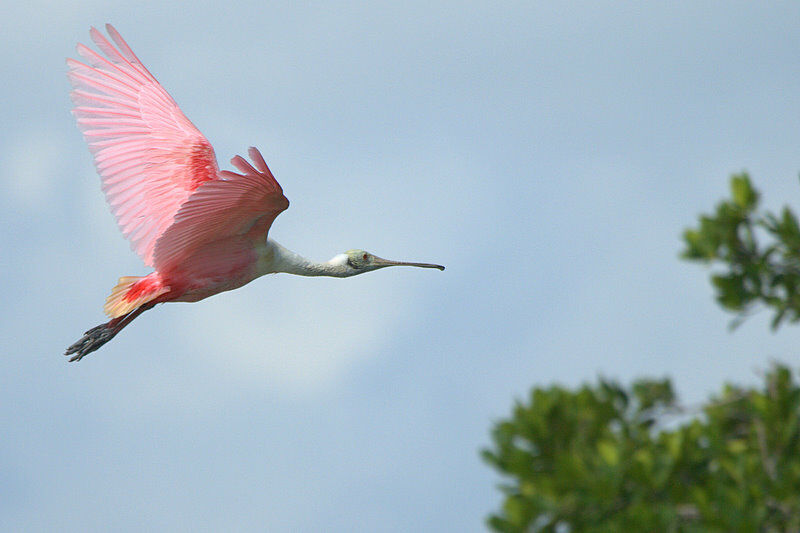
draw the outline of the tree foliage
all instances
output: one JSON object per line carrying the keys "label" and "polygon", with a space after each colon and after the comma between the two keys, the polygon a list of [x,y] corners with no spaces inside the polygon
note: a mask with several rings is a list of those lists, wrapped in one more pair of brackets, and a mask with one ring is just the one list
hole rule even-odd
{"label": "tree foliage", "polygon": [[744,389],[730,386],[695,413],[678,405],[669,380],[637,380],[629,389],[607,380],[572,391],[557,386],[533,389],[527,402],[518,402],[510,418],[496,424],[492,434],[493,447],[482,452],[485,459],[513,482],[500,486],[505,498],[501,510],[489,518],[490,527],[499,532],[563,531],[800,531],[800,387],[796,376],[785,366],[775,366],[764,378],[763,388]]}
{"label": "tree foliage", "polygon": [[[748,389],[729,385],[705,404],[691,409],[679,404],[669,379],[637,381],[628,387],[603,379],[575,390],[556,386],[532,389],[527,400],[517,402],[510,417],[497,423],[492,432],[492,446],[483,451],[483,458],[508,480],[500,488],[504,496],[501,509],[488,518],[489,527],[498,532],[613,531],[763,531],[767,532],[800,531],[800,374],[776,363],[763,377],[762,385]],[[756,305],[763,305],[774,310],[773,327],[777,328],[784,320],[800,321],[800,228],[793,213],[786,207],[780,216],[758,211],[759,195],[745,173],[731,178],[731,199],[719,203],[714,214],[701,216],[698,227],[686,231],[684,258],[713,264],[723,269],[711,277],[720,304],[743,319]]]}
{"label": "tree foliage", "polygon": [[776,329],[785,319],[796,323],[800,318],[800,226],[794,212],[785,206],[779,214],[759,211],[759,193],[753,187],[747,173],[731,177],[731,198],[718,203],[714,213],[700,216],[698,227],[687,229],[684,233],[685,248],[682,254],[683,258],[720,267],[722,271],[712,275],[712,283],[715,288],[717,301],[725,308],[738,314],[732,325],[736,326],[761,304],[773,310],[772,328]]}

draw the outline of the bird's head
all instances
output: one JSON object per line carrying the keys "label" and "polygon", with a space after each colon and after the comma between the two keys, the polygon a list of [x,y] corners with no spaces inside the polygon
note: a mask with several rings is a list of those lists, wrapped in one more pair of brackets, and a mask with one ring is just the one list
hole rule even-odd
{"label": "bird's head", "polygon": [[346,252],[337,256],[332,260],[345,266],[348,270],[350,275],[354,275],[379,269],[392,266],[408,266],[424,268],[435,268],[441,270],[445,270],[444,266],[426,263],[396,261],[381,258],[363,250],[355,249]]}

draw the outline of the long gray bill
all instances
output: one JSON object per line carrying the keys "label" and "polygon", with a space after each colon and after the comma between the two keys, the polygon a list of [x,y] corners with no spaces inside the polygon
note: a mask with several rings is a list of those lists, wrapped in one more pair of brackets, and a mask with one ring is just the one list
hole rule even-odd
{"label": "long gray bill", "polygon": [[380,266],[407,266],[425,268],[433,268],[438,269],[442,271],[445,270],[445,267],[441,265],[426,263],[410,262],[406,262],[389,260],[377,257],[374,257],[372,264]]}

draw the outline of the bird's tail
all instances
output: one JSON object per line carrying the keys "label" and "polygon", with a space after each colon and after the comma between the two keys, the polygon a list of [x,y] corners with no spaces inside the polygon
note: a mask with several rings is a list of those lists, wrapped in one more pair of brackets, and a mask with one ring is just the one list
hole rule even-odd
{"label": "bird's tail", "polygon": [[120,278],[118,282],[105,302],[104,311],[112,319],[85,332],[83,337],[67,348],[65,355],[72,355],[70,362],[79,360],[86,355],[100,348],[143,312],[151,308],[160,301],[158,297],[168,292],[170,288],[163,283],[158,273],[154,272],[144,277],[129,276]]}
{"label": "bird's tail", "polygon": [[157,272],[154,272],[144,277],[130,276],[120,277],[118,283],[107,298],[104,307],[105,313],[111,318],[117,318],[125,315],[169,291],[169,287],[163,284]]}
{"label": "bird's tail", "polygon": [[98,349],[113,338],[114,336],[143,312],[153,307],[156,303],[146,303],[124,315],[114,318],[106,323],[97,326],[85,332],[82,338],[77,341],[67,348],[65,355],[72,356],[69,360],[70,362],[77,361],[86,355]]}

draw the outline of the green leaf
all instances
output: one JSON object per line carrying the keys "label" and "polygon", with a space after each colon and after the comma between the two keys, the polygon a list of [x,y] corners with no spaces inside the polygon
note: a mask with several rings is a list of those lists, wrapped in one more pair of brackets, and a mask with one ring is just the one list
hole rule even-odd
{"label": "green leaf", "polygon": [[747,443],[742,439],[736,439],[728,442],[727,447],[729,452],[735,455],[743,454],[747,449]]}
{"label": "green leaf", "polygon": [[758,194],[753,188],[747,173],[742,173],[734,176],[731,179],[731,188],[733,199],[737,206],[748,211],[754,208],[758,200]]}
{"label": "green leaf", "polygon": [[681,450],[683,443],[683,432],[677,431],[670,434],[665,434],[665,441],[667,448],[668,452],[673,460],[677,460],[680,455]]}
{"label": "green leaf", "polygon": [[741,310],[748,299],[748,293],[745,287],[744,280],[744,276],[740,274],[731,274],[727,275],[716,275],[712,276],[712,282],[717,289],[717,299],[721,305],[729,309],[737,310]]}
{"label": "green leaf", "polygon": [[611,466],[616,466],[619,461],[619,450],[616,444],[609,440],[603,440],[597,443],[598,452],[605,462],[607,464]]}

